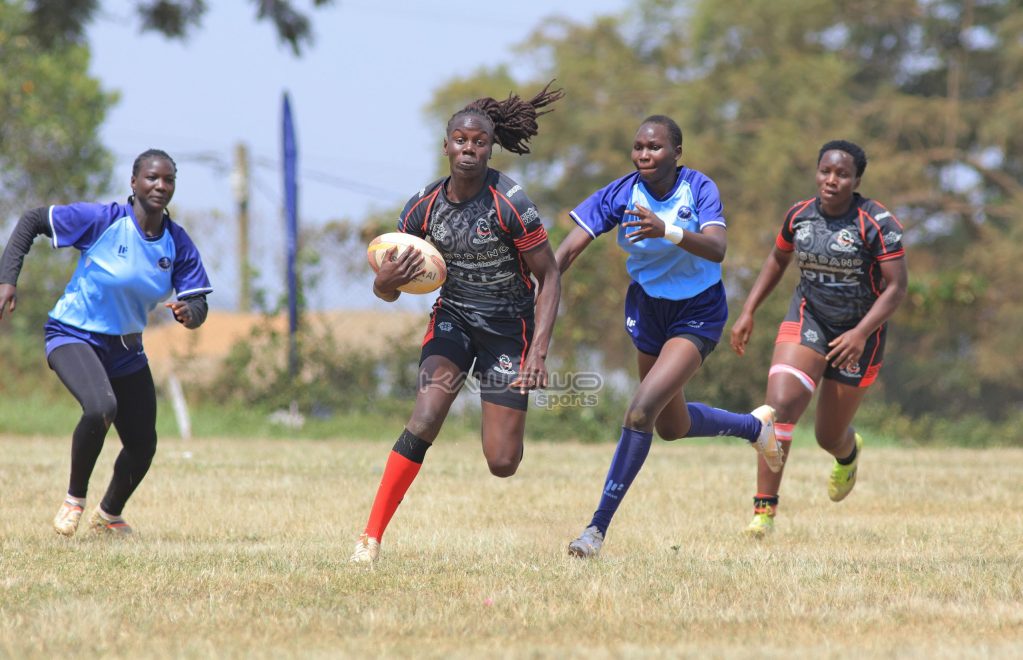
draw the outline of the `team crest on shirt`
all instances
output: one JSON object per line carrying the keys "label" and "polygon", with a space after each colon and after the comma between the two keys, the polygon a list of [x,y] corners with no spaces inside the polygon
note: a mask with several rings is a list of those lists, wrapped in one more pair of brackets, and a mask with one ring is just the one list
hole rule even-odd
{"label": "team crest on shirt", "polygon": [[171,269],[172,263],[168,257],[164,256],[158,260],[157,265],[160,269],[164,271],[168,271]]}
{"label": "team crest on shirt", "polygon": [[795,234],[795,241],[803,244],[811,238],[811,228],[809,224],[804,222],[797,227]]}
{"label": "team crest on shirt", "polygon": [[434,225],[431,230],[431,236],[435,239],[435,243],[436,242],[442,241],[448,237],[448,230],[446,225],[442,222]]}
{"label": "team crest on shirt", "polygon": [[506,354],[502,354],[498,359],[498,364],[494,365],[493,370],[508,375],[515,375],[511,358]]}
{"label": "team crest on shirt", "polygon": [[842,229],[834,235],[834,241],[828,246],[831,251],[847,253],[856,251],[858,242],[853,232],[848,229]]}
{"label": "team crest on shirt", "polygon": [[692,209],[688,206],[683,206],[678,209],[677,216],[682,219],[688,219],[692,217]]}
{"label": "team crest on shirt", "polygon": [[498,240],[494,234],[489,223],[485,217],[479,217],[476,222],[473,234],[472,243],[475,245],[481,245]]}

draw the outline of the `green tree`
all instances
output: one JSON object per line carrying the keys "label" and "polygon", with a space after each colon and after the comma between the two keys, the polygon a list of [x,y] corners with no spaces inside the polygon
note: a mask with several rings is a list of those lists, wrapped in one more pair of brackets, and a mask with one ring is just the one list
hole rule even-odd
{"label": "green tree", "polygon": [[[100,8],[100,0],[27,0],[31,18],[31,34],[46,48],[68,43],[79,43],[83,40],[86,27]],[[132,4],[138,17],[140,28],[145,31],[156,31],[170,38],[184,38],[200,26],[208,7],[206,0],[133,0]],[[281,41],[289,45],[295,55],[301,54],[302,48],[312,42],[311,22],[307,14],[297,9],[292,0],[252,0],[257,20],[268,20],[274,25]],[[333,0],[311,0],[314,9],[332,4]]]}
{"label": "green tree", "polygon": [[[819,144],[840,136],[864,144],[871,160],[860,191],[889,205],[906,227],[912,288],[910,299],[893,324],[884,379],[886,397],[905,411],[959,415],[981,410],[994,418],[1015,408],[1023,392],[1018,376],[1023,365],[1021,278],[1023,247],[1013,213],[1023,201],[1023,138],[1017,128],[1023,120],[1023,16],[1014,0],[852,0],[838,4],[824,0],[638,0],[626,15],[600,19],[588,25],[555,20],[542,26],[520,48],[521,60],[532,62],[535,73],[526,81],[513,81],[506,69],[484,70],[440,88],[431,108],[439,119],[480,93],[527,91],[555,76],[568,93],[555,112],[544,117],[531,155],[513,162],[512,171],[555,220],[555,237],[568,226],[564,214],[594,189],[631,170],[627,155],[633,133],[644,116],[662,112],[678,120],[685,134],[683,162],[712,176],[721,188],[730,229],[725,278],[733,304],[740,304],[768,250],[790,203],[814,195],[813,173]],[[615,350],[625,274],[612,239],[578,261],[564,283],[565,303],[554,344]],[[719,403],[739,406],[760,398],[775,325],[784,311],[791,284],[783,284],[759,316],[755,357],[738,361],[722,347],[697,384],[720,394]]]}
{"label": "green tree", "polygon": [[[27,35],[31,17],[17,4],[0,1],[0,110],[0,250],[5,242],[12,220],[29,208],[90,197],[108,187],[111,157],[98,139],[98,129],[117,95],[101,90],[99,82],[88,74],[89,52],[85,46],[71,44],[46,50]],[[17,313],[0,325],[0,334],[37,337],[39,327],[70,272],[71,255],[38,248],[40,241],[26,262],[19,284],[19,304]],[[10,364],[13,356],[3,356],[4,364]],[[6,348],[13,350],[11,342],[4,341]]]}

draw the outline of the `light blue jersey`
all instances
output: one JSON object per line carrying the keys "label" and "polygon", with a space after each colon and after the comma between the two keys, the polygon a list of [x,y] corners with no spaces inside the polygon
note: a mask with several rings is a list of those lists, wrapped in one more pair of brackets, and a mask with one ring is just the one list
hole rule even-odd
{"label": "light blue jersey", "polygon": [[618,226],[618,243],[629,255],[626,266],[630,276],[651,297],[672,300],[682,300],[692,298],[721,280],[721,264],[695,256],[664,238],[644,239],[632,244],[625,236],[631,232],[620,224],[636,218],[624,213],[640,205],[649,209],[665,222],[679,226],[687,232],[696,232],[708,225],[726,226],[718,189],[710,178],[696,170],[680,166],[674,188],[664,199],[656,199],[636,172],[617,179],[594,193],[571,212],[572,219],[594,238]]}
{"label": "light blue jersey", "polygon": [[143,332],[148,313],[175,291],[178,299],[211,293],[212,289],[197,249],[184,230],[165,215],[163,230],[158,237],[146,238],[139,227],[130,204],[75,203],[67,206],[51,206],[48,211],[53,247],[75,247],[82,252],[76,269],[63,294],[49,314],[53,319],[82,330],[110,335],[125,335]]}

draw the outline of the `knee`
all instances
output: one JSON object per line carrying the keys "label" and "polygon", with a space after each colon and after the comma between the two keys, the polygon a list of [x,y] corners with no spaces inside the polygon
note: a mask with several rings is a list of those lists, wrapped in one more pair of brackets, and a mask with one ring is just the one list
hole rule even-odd
{"label": "knee", "polygon": [[[649,430],[653,427],[654,421],[654,416],[651,410],[642,405],[632,404],[625,414],[624,425],[629,428],[644,431]],[[658,430],[659,434],[662,431]]]}
{"label": "knee", "polygon": [[516,473],[519,463],[519,459],[508,459],[499,458],[495,459],[488,459],[488,466],[492,475],[501,478],[511,477]]}
{"label": "knee", "polygon": [[414,435],[429,442],[435,439],[444,421],[444,415],[436,411],[430,410],[424,411],[417,411],[410,419],[406,426],[407,430]]}
{"label": "knee", "polygon": [[112,394],[83,404],[82,422],[98,426],[102,425],[104,429],[108,429],[117,417],[117,400]]}

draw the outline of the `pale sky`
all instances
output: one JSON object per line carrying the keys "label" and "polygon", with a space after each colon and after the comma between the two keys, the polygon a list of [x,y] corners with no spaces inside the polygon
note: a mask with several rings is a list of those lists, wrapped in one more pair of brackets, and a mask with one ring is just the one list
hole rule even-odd
{"label": "pale sky", "polygon": [[[138,23],[125,2],[105,0],[101,16],[87,32],[92,54],[91,72],[106,90],[122,95],[101,129],[102,139],[116,157],[110,200],[127,195],[132,159],[147,147],[163,148],[178,161],[179,175],[173,206],[178,220],[219,212],[226,226],[233,222],[235,204],[229,171],[236,143],[247,143],[253,163],[251,201],[253,218],[263,236],[254,240],[252,259],[265,259],[263,288],[273,290],[283,258],[280,126],[282,92],[289,91],[296,124],[300,170],[299,210],[301,222],[314,224],[341,217],[358,219],[368,211],[399,205],[432,178],[444,128],[426,120],[423,109],[435,90],[453,78],[514,60],[511,47],[522,42],[547,16],[560,15],[582,22],[626,10],[630,0],[519,0],[504,5],[466,0],[339,0],[331,7],[311,12],[316,40],[302,57],[294,57],[288,47],[279,44],[272,24],[254,20],[255,4],[246,0],[213,1],[200,30],[184,43],[153,34],[139,35]],[[230,227],[224,226],[204,255],[217,289],[210,302],[216,307],[233,308],[235,280]],[[366,282],[344,282],[344,297],[362,307],[375,305]],[[203,235],[195,237],[203,250]],[[317,303],[332,307],[331,299]]]}

